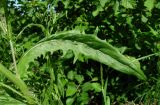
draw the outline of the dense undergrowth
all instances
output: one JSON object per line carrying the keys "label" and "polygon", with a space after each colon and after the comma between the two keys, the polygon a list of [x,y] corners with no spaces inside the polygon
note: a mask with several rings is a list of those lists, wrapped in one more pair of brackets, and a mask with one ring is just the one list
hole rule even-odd
{"label": "dense undergrowth", "polygon": [[160,33],[160,19],[160,2],[157,0],[76,0],[21,0],[1,0],[0,3],[0,89],[0,104],[7,105],[25,105],[29,104],[40,105],[108,105],[120,105],[126,104],[132,105],[136,104],[143,105],[160,105],[160,99],[159,97],[160,93]]}

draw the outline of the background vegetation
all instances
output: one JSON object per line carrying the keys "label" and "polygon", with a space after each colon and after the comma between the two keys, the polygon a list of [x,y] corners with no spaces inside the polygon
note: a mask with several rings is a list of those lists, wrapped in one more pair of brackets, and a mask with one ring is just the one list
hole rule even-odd
{"label": "background vegetation", "polygon": [[1,0],[0,3],[0,89],[0,103],[4,105],[24,105],[28,104],[43,105],[109,105],[133,104],[148,105],[156,105],[160,104],[160,53],[160,2],[157,0],[75,0],[7,0]]}

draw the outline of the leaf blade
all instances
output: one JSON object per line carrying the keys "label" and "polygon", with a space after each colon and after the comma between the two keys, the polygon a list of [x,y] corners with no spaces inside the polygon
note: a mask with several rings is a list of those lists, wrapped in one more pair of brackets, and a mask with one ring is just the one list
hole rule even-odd
{"label": "leaf blade", "polygon": [[96,36],[83,34],[69,31],[71,32],[64,32],[57,34],[54,35],[48,38],[44,39],[39,43],[26,52],[22,58],[20,60],[17,66],[19,72],[22,77],[27,74],[27,68],[29,67],[29,63],[34,61],[34,59],[42,54],[42,55],[49,51],[52,52],[59,50],[61,50],[65,53],[70,50],[74,52],[75,57],[74,61],[76,61],[79,57],[84,56],[85,56],[85,58],[94,60],[109,66],[116,70],[130,75],[134,75],[138,77],[140,79],[144,80],[147,78],[146,77],[143,72],[144,71],[141,71],[139,67],[138,67],[129,59],[123,55],[115,48],[111,45],[105,41],[98,39]]}

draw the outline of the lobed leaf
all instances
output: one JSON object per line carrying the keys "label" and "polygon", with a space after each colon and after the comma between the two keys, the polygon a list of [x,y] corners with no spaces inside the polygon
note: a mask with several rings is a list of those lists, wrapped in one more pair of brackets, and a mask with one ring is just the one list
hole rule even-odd
{"label": "lobed leaf", "polygon": [[[127,74],[131,74],[135,75],[139,74],[143,76],[145,79],[144,73],[141,71],[139,66],[135,65],[135,63],[131,61],[136,61],[128,58],[130,57],[127,57],[121,54],[118,49],[114,47],[105,41],[103,40],[101,40],[95,36],[91,34],[89,35],[81,34],[77,32],[77,33],[74,31],[70,31],[68,32],[64,32],[56,34],[53,35],[48,38],[47,38],[41,41],[47,40],[58,39],[59,39],[75,41],[80,42],[86,44],[91,47],[104,53],[105,54],[109,55],[110,56],[114,59],[123,64],[124,65],[128,66],[135,72],[133,73],[132,74],[131,71],[124,71],[118,70],[120,71]],[[119,69],[118,67],[116,70]],[[127,72],[131,72],[129,73]]]}
{"label": "lobed leaf", "polygon": [[62,50],[64,54],[64,55],[69,51],[73,51],[74,55],[75,55],[75,59],[77,59],[81,56],[85,56],[88,59],[92,59],[99,62],[109,66],[121,72],[128,74],[137,76],[140,79],[144,80],[147,78],[146,77],[140,69],[140,68],[136,66],[133,62],[126,57],[122,55],[119,51],[108,43],[99,39],[96,37],[92,35],[85,35],[78,33],[67,32],[63,32],[63,33],[56,34],[51,36],[51,37],[44,39],[39,43],[26,52],[22,57],[17,65],[18,71],[21,77],[23,77],[27,76],[27,68],[29,67],[29,63],[34,61],[34,59],[41,55],[46,53],[47,52],[53,52],[58,50]]}

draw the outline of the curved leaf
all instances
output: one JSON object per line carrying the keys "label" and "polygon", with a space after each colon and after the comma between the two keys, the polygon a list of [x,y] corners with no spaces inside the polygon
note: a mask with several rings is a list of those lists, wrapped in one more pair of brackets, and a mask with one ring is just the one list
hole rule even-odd
{"label": "curved leaf", "polygon": [[[63,32],[56,34],[53,35],[48,38],[47,38],[41,41],[56,39],[70,40],[80,42],[86,44],[91,47],[97,50],[99,50],[105,54],[109,55],[110,56],[114,59],[123,64],[124,65],[128,66],[136,73],[132,73],[134,74],[132,75],[139,74],[144,78],[146,78],[143,72],[144,71],[141,71],[139,66],[135,65],[134,61],[136,61],[128,58],[129,57],[127,57],[121,54],[118,49],[117,49],[105,41],[103,40],[101,40],[94,35],[90,34],[86,35],[87,34],[80,34],[79,32],[73,31],[69,31],[67,32]],[[129,74],[131,74],[127,72],[131,72],[127,70],[123,73]]]}
{"label": "curved leaf", "polygon": [[42,54],[44,54],[49,51],[52,52],[59,50],[62,50],[65,55],[70,50],[74,52],[75,58],[76,60],[77,58],[78,60],[79,56],[84,56],[89,59],[92,59],[99,62],[107,65],[121,72],[128,74],[134,75],[141,79],[145,80],[146,78],[142,71],[128,59],[124,56],[115,48],[108,43],[97,38],[93,36],[89,35],[82,35],[71,33],[65,32],[63,33],[57,34],[47,39],[42,40],[41,42],[36,45],[26,52],[22,58],[20,60],[17,66],[19,73],[21,77],[27,76],[27,68],[29,67],[29,63]]}

